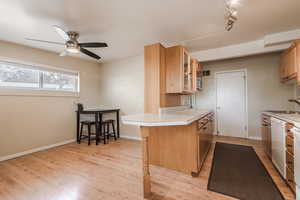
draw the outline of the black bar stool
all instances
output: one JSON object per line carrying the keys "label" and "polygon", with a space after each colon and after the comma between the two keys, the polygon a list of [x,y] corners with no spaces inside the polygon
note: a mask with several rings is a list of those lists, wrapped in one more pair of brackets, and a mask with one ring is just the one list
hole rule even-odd
{"label": "black bar stool", "polygon": [[[104,120],[102,123],[104,137],[106,137],[108,141],[111,138],[109,137],[113,137],[115,141],[116,139],[117,141],[117,137],[115,129],[115,124],[114,126],[115,120],[110,119],[108,120]],[[110,127],[112,127],[112,131],[111,132]]]}
{"label": "black bar stool", "polygon": [[[90,145],[91,141],[91,136],[94,135],[96,136],[96,133],[92,133],[91,130],[91,126],[96,124],[95,123],[94,121],[82,121],[80,122],[81,128],[79,138],[79,144],[81,143],[81,139],[89,138],[88,139],[88,145]],[[83,132],[83,127],[86,126],[87,126],[88,130],[88,134],[87,136],[82,134]]]}
{"label": "black bar stool", "polygon": [[[96,136],[96,132],[93,132],[92,134],[91,127],[96,125],[96,123],[94,119],[89,119],[87,120],[80,121],[80,130],[78,143],[80,144],[82,139],[84,139],[88,138],[88,145],[90,145],[92,139],[96,139],[98,137],[92,138],[92,136]],[[104,134],[103,136],[101,129],[100,130],[100,134],[99,139],[101,142],[101,138],[104,142],[105,145],[106,143],[106,138]],[[79,111],[84,111],[84,109],[83,104],[79,103],[77,105],[79,114],[81,112]],[[86,126],[88,131],[88,135],[83,135],[83,127]],[[96,144],[98,144],[98,141],[96,141]]]}

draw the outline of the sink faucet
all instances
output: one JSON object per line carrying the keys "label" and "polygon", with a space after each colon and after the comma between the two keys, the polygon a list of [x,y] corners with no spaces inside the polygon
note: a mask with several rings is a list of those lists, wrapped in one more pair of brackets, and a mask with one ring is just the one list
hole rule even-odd
{"label": "sink faucet", "polygon": [[292,102],[293,102],[300,106],[300,102],[296,99],[290,99],[287,101]]}

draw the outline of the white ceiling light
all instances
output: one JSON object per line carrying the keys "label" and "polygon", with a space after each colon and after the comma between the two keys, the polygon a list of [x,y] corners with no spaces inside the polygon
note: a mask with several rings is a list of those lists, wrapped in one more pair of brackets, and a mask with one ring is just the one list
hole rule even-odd
{"label": "white ceiling light", "polygon": [[67,51],[70,53],[79,53],[80,52],[79,48],[73,47],[67,47],[66,50]]}

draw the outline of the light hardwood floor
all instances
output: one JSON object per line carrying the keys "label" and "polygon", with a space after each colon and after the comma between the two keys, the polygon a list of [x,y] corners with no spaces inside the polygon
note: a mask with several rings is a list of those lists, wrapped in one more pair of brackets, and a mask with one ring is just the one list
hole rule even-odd
{"label": "light hardwood floor", "polygon": [[[106,145],[102,144],[98,146],[94,145],[88,146],[84,143],[80,145],[74,143],[48,150],[35,153],[8,161],[0,162],[0,200],[101,200],[131,200],[142,199],[142,179],[141,142],[121,139],[116,142],[112,142]],[[152,178],[151,180],[153,195],[151,200],[233,200],[233,198],[206,190],[213,154],[213,148],[211,148],[198,179],[190,176],[174,171],[152,166],[150,168]],[[294,196],[285,184],[263,152],[259,141],[232,138],[216,137],[214,141],[248,145],[253,146],[286,199],[295,199]]]}

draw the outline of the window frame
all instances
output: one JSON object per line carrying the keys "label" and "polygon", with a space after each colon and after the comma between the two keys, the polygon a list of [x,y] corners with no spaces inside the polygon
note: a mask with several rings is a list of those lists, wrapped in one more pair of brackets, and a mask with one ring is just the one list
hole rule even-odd
{"label": "window frame", "polygon": [[[20,87],[0,86],[0,96],[8,96],[15,95],[20,96],[18,95],[25,96],[58,96],[75,97],[79,97],[80,93],[80,72],[78,71],[68,69],[60,67],[56,67],[43,64],[39,64],[30,62],[22,61],[15,59],[3,57],[0,57],[0,62],[5,62],[13,64],[14,63],[17,65],[24,65],[24,68],[26,68],[25,66],[34,70],[37,70],[39,74],[39,87],[35,88],[25,87]],[[66,75],[73,75],[77,77],[75,80],[75,91],[59,90],[55,89],[43,88],[43,71],[46,72],[53,72],[60,73]]]}

